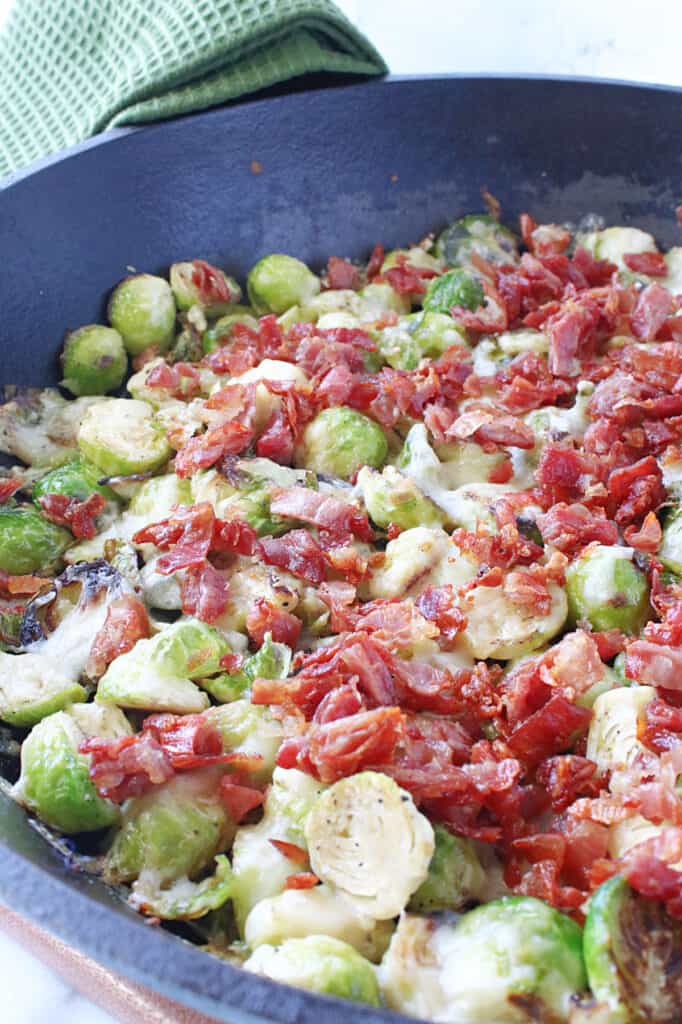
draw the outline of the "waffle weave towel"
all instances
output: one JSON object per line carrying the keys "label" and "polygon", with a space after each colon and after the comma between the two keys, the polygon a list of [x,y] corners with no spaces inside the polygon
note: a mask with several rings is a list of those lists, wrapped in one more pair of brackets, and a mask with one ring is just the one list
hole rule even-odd
{"label": "waffle weave towel", "polygon": [[209,107],[310,72],[343,72],[363,75],[382,74],[387,70],[381,56],[330,0],[16,0],[0,37],[0,176],[109,127],[154,121]]}

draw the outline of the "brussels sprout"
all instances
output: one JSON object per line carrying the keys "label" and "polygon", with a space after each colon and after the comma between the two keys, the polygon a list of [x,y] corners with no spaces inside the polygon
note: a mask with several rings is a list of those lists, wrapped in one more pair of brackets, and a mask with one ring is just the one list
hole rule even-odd
{"label": "brussels sprout", "polygon": [[663,529],[662,541],[658,551],[657,556],[669,570],[678,575],[682,575],[682,509],[675,507],[666,517]]}
{"label": "brussels sprout", "polygon": [[445,262],[447,266],[467,266],[471,264],[471,254],[475,253],[487,261],[497,265],[517,263],[519,258],[516,236],[488,214],[469,214],[447,227],[437,238],[434,248],[435,255]]}
{"label": "brussels sprout", "polygon": [[450,316],[437,312],[419,312],[400,318],[395,326],[386,327],[379,332],[377,339],[378,348],[384,360],[395,369],[414,370],[423,357],[437,357],[455,344],[468,348],[468,339],[464,330]]}
{"label": "brussels sprout", "polygon": [[37,480],[33,487],[32,498],[36,503],[40,497],[49,494],[60,494],[75,498],[82,501],[94,493],[99,493],[109,501],[116,501],[116,495],[112,489],[99,483],[103,473],[96,466],[80,456],[76,456],[46,473]]}
{"label": "brussels sprout", "polygon": [[410,897],[426,879],[434,848],[434,834],[430,823],[415,807],[411,797],[387,776],[376,772],[366,771],[338,781],[318,798],[306,820],[305,831],[312,869],[319,878],[342,892],[362,912],[378,920],[393,918],[403,910]]}
{"label": "brussels sprout", "polygon": [[580,926],[539,899],[528,897],[505,897],[483,905],[463,915],[453,923],[436,924],[424,918],[403,915],[378,974],[383,995],[389,1006],[406,1014],[459,1024],[523,1024],[532,1018],[566,1022],[576,994],[586,987]]}
{"label": "brussels sprout", "polygon": [[619,771],[630,766],[638,754],[646,750],[638,738],[644,726],[644,715],[647,704],[656,696],[654,687],[644,686],[618,687],[605,693],[596,699],[587,739],[587,757],[594,761],[602,773]]}
{"label": "brussels sprout", "polygon": [[476,587],[465,594],[459,605],[468,622],[461,637],[463,645],[475,659],[507,659],[520,657],[540,648],[561,630],[567,618],[567,600],[564,590],[555,583],[549,582],[548,587],[551,603],[549,611],[540,615],[527,606],[512,602],[506,594],[503,585],[493,587],[483,586]]}
{"label": "brussels sprout", "polygon": [[261,945],[243,965],[246,970],[298,988],[378,1006],[380,999],[378,984],[371,964],[348,944],[325,935],[311,935],[304,938],[287,940],[279,947]]}
{"label": "brussels sprout", "polygon": [[[257,432],[263,430],[274,412],[281,408],[282,401],[281,397],[275,394],[263,383],[257,382],[270,381],[289,382],[299,388],[305,389],[309,381],[302,369],[291,362],[282,360],[264,359],[256,366],[233,379],[235,383],[244,384],[257,383],[255,398],[254,428]],[[221,386],[220,381],[217,386],[218,391]]]}
{"label": "brussels sprout", "polygon": [[262,258],[249,272],[247,280],[247,290],[250,303],[259,315],[270,313],[281,314],[294,305],[303,305],[320,292],[320,280],[303,262],[291,256],[280,254],[274,254]]}
{"label": "brussels sprout", "polygon": [[75,395],[101,395],[121,387],[127,368],[127,356],[122,337],[116,330],[99,325],[88,325],[68,334],[61,357],[64,376],[62,385]]}
{"label": "brussels sprout", "polygon": [[441,510],[420,492],[410,478],[391,466],[386,466],[381,474],[365,466],[361,469],[357,478],[357,484],[361,491],[369,516],[379,528],[386,528],[392,523],[404,529],[419,526],[436,526],[444,523],[445,517]]}
{"label": "brussels sprout", "polygon": [[104,871],[107,880],[116,882],[140,879],[141,890],[163,888],[184,877],[194,879],[211,863],[214,857],[229,846],[235,830],[219,795],[220,768],[208,768],[177,775],[169,781],[140,797],[132,798],[126,803],[120,828],[106,857]]}
{"label": "brussels sprout", "polygon": [[423,309],[429,312],[446,314],[450,312],[452,307],[463,307],[469,310],[474,310],[484,304],[484,292],[479,280],[470,273],[465,270],[458,268],[433,279],[429,285],[423,300]]}
{"label": "brussels sprout", "polygon": [[283,326],[292,326],[288,321],[289,313],[294,314],[292,322],[318,322],[325,316],[335,313],[345,314],[357,318],[361,323],[339,324],[335,326],[360,326],[364,323],[371,323],[384,317],[387,313],[394,312],[400,315],[409,314],[411,309],[410,297],[398,294],[387,282],[369,284],[359,292],[348,290],[330,290],[316,295],[299,308],[293,309],[283,318]]}
{"label": "brussels sprout", "polygon": [[142,878],[134,882],[129,902],[134,908],[146,914],[166,920],[194,920],[223,907],[231,895],[233,879],[230,863],[226,856],[220,855],[215,858],[216,869],[214,874],[197,883],[193,883],[186,878],[180,878],[164,889],[159,888],[153,871],[144,872]]}
{"label": "brussels sprout", "polygon": [[682,247],[673,247],[666,253],[664,258],[668,268],[668,272],[666,277],[660,280],[661,285],[671,291],[676,295],[682,293]]}
{"label": "brussels sprout", "polygon": [[258,322],[251,307],[235,305],[231,307],[231,311],[220,318],[203,333],[202,341],[203,351],[207,354],[231,343],[234,329],[236,325],[242,325],[254,330],[258,330]]}
{"label": "brussels sprout", "polygon": [[325,884],[306,890],[287,890],[257,903],[249,914],[244,927],[245,942],[253,949],[266,945],[279,945],[287,940],[304,938],[312,934],[322,934],[348,944],[369,960],[378,962],[388,946],[393,928],[393,921],[376,921],[362,912],[342,893]]}
{"label": "brussels sprout", "polygon": [[241,299],[241,290],[236,280],[228,276],[224,271],[201,260],[171,264],[169,275],[170,285],[178,310],[187,310],[194,306],[200,307],[207,316],[217,316],[230,311],[231,307]]}
{"label": "brussels sprout", "polygon": [[533,352],[541,355],[548,353],[549,343],[547,335],[540,331],[529,328],[523,328],[505,332],[497,336],[496,343],[502,353],[507,356],[514,356],[522,353]]}
{"label": "brussels sprout", "polygon": [[162,278],[147,274],[140,274],[126,278],[118,284],[111,294],[108,307],[109,321],[121,336],[128,353],[133,356],[152,346],[156,346],[159,352],[166,351],[172,342],[176,311],[172,290],[167,281]]}
{"label": "brussels sprout", "polygon": [[144,481],[141,485],[129,504],[128,511],[132,516],[143,518],[146,523],[158,521],[168,517],[172,508],[177,505],[184,506],[191,505],[193,500],[190,480],[180,479],[175,473],[169,473]]}
{"label": "brussels sprout", "polygon": [[383,564],[375,569],[369,583],[370,596],[374,598],[394,598],[403,596],[415,588],[422,589],[430,583],[435,585],[452,584],[455,588],[467,582],[476,576],[479,567],[475,561],[461,552],[442,528],[415,527],[405,531],[387,544]]}
{"label": "brussels sprout", "polygon": [[608,1024],[674,1024],[678,1021],[682,999],[682,922],[669,916],[662,903],[644,898],[633,892],[623,878],[615,876],[599,887],[589,900],[583,940],[585,964],[590,987],[595,998],[609,1007]]}
{"label": "brussels sprout", "polygon": [[566,586],[570,615],[573,622],[587,620],[595,630],[607,630],[617,628],[630,635],[638,633],[649,615],[649,589],[645,573],[633,563],[633,549],[616,546],[607,546],[595,544],[588,547],[566,570]]}
{"label": "brussels sprout", "polygon": [[385,271],[400,265],[402,263],[408,263],[412,266],[417,268],[435,271],[437,273],[441,272],[443,268],[442,262],[420,246],[415,246],[407,250],[403,249],[393,250],[386,254],[381,267],[381,274],[385,273]]}
{"label": "brussels sprout", "polygon": [[362,302],[360,315],[363,320],[370,321],[379,319],[387,313],[394,312],[401,315],[410,313],[411,303],[409,296],[403,295],[394,290],[389,283],[383,282],[367,284],[358,294]]}
{"label": "brussels sprout", "polygon": [[[479,445],[473,442],[448,442],[435,447],[436,454],[441,463],[439,474],[439,479],[444,489],[457,491],[465,485],[478,484],[482,487],[491,486],[479,483],[483,480],[487,480],[496,468],[502,465],[507,456],[504,451],[487,452]],[[483,517],[489,526],[493,523],[494,519],[487,511]],[[461,496],[471,492],[471,488],[460,490]],[[443,499],[446,504],[452,504],[453,498]],[[470,520],[470,514],[465,512],[463,517]]]}
{"label": "brussels sprout", "polygon": [[255,678],[274,679],[287,678],[290,669],[292,656],[290,648],[285,644],[273,642],[270,634],[266,634],[264,642],[255,654],[246,659],[242,667],[238,672],[204,680],[202,685],[220,704],[236,700],[247,695]]}
{"label": "brussels sprout", "polygon": [[[291,843],[305,849],[303,826],[306,817],[318,796],[326,787],[298,770],[276,768],[273,775],[273,783],[267,795],[263,819],[256,825],[241,826],[237,831],[233,849],[233,870],[235,877],[233,901],[237,923],[242,932],[248,914],[256,904],[281,892],[285,887],[288,876],[300,869],[271,843],[271,838]],[[276,943],[280,940],[267,937],[261,941]]]}
{"label": "brussels sprout", "polygon": [[469,840],[453,835],[440,825],[434,825],[435,849],[429,865],[427,878],[412,895],[408,905],[410,911],[425,913],[447,910],[458,911],[471,901],[481,898],[486,884],[486,874],[480,863],[473,844]]}
{"label": "brussels sprout", "polygon": [[247,699],[239,699],[207,711],[206,716],[216,727],[221,735],[225,750],[232,752],[242,752],[252,755],[259,755],[262,759],[257,768],[250,773],[257,782],[267,782],[271,780],[275,765],[276,756],[284,736],[283,726],[268,707],[254,705]]}
{"label": "brussels sprout", "polygon": [[266,459],[245,459],[236,463],[230,475],[230,482],[218,471],[213,469],[196,473],[191,480],[192,499],[194,503],[208,501],[213,507],[218,517],[222,519],[243,519],[256,530],[259,536],[270,535],[278,536],[291,528],[292,522],[289,518],[273,514],[270,510],[271,493],[274,486],[287,487],[304,481],[305,473],[278,466]]}
{"label": "brussels sprout", "polygon": [[34,727],[21,747],[21,776],[11,792],[14,799],[25,806],[47,824],[66,834],[98,830],[115,824],[119,817],[118,807],[99,796],[89,774],[89,757],[78,753],[78,748],[87,735],[95,735],[110,739],[124,737],[132,732],[124,715],[117,709],[102,709],[90,704],[79,704],[46,717]]}
{"label": "brussels sprout", "polygon": [[83,419],[78,435],[78,445],[83,455],[108,475],[126,475],[157,470],[170,458],[172,451],[148,404],[142,401],[130,399],[111,399],[103,403],[91,406]]}
{"label": "brussels sprout", "polygon": [[349,479],[362,465],[380,467],[388,455],[388,443],[380,426],[374,421],[354,410],[344,406],[324,409],[307,426],[304,433],[300,459],[304,466],[317,472]]}
{"label": "brussels sprout", "polygon": [[104,704],[114,704],[123,707],[185,714],[199,712],[209,707],[208,697],[192,682],[219,673],[221,657],[229,651],[229,646],[218,631],[198,620],[179,620],[151,638],[139,640],[133,649],[115,659],[100,680],[95,701]]}
{"label": "brussels sprout", "polygon": [[0,719],[14,726],[31,727],[47,716],[64,709],[68,705],[84,701],[88,697],[85,690],[49,658],[33,653],[13,655],[0,652]]}
{"label": "brussels sprout", "polygon": [[614,226],[600,231],[590,232],[576,237],[576,243],[587,249],[599,260],[607,260],[616,264],[621,271],[629,270],[623,260],[624,254],[651,252],[657,252],[657,247],[653,236],[637,228]]}
{"label": "brussels sprout", "polygon": [[14,388],[8,385],[3,388],[7,400],[0,407],[0,451],[18,458],[31,467],[48,467],[56,465],[73,454],[77,443],[77,433],[86,408],[102,400],[93,396],[67,400],[55,388],[35,389]]}
{"label": "brussels sprout", "polygon": [[1,505],[0,510],[0,569],[12,575],[30,574],[42,570],[47,570],[56,564],[73,539],[70,533],[48,521],[32,506]]}

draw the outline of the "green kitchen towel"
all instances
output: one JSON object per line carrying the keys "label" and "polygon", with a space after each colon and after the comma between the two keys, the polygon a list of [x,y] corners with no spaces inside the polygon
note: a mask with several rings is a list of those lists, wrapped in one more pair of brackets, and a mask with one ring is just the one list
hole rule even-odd
{"label": "green kitchen towel", "polygon": [[40,157],[110,127],[153,121],[216,105],[308,72],[341,72],[372,76],[388,70],[378,52],[330,0],[16,0],[0,37],[0,177]]}

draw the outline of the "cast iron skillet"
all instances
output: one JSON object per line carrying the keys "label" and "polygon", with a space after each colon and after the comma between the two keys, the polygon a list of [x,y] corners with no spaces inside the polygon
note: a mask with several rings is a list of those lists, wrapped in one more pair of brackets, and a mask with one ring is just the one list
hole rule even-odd
{"label": "cast iron skillet", "polygon": [[[388,246],[402,245],[468,211],[480,209],[482,185],[499,198],[507,221],[527,209],[538,219],[578,221],[586,212],[598,212],[612,225],[632,222],[654,233],[663,247],[682,243],[673,210],[682,200],[682,90],[571,80],[454,77],[374,82],[253,101],[138,130],[111,132],[14,177],[0,193],[0,335],[2,384],[45,385],[58,381],[57,355],[65,328],[101,319],[107,290],[132,267],[156,273],[176,260],[202,256],[241,277],[262,254],[284,250],[318,267],[331,254],[364,257],[378,239]],[[238,1024],[267,1020],[302,1024],[397,1021],[405,1018],[278,986],[210,957],[165,931],[148,927],[100,883],[70,869],[31,826],[23,811],[0,794],[0,899],[100,961],[216,1018]]]}

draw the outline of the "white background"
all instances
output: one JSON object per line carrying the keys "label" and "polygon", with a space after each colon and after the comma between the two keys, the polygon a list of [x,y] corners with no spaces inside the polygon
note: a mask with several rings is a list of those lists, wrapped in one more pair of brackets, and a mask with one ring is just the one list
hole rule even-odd
{"label": "white background", "polygon": [[[682,38],[682,5],[676,0],[651,0],[645,5],[626,0],[496,0],[337,0],[338,4],[372,40],[384,56],[393,72],[407,74],[481,71],[584,75],[682,85],[680,42]],[[2,1020],[10,1024],[113,1024],[110,1017],[76,994],[39,963],[0,933],[0,991],[2,995]],[[12,0],[0,0],[0,27],[8,13]]]}

